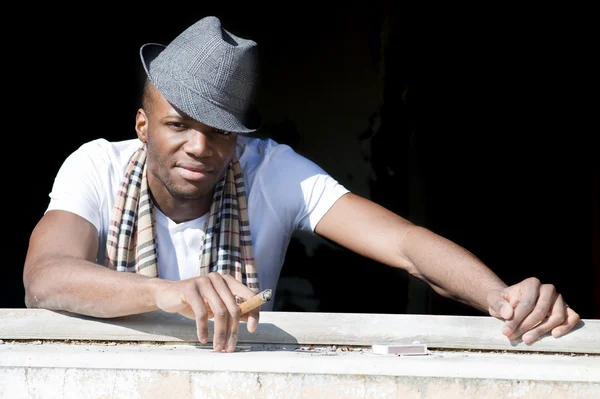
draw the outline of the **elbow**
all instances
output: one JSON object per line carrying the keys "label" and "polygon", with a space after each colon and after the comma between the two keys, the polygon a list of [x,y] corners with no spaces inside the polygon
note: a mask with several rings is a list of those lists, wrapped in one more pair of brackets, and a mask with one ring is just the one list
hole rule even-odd
{"label": "elbow", "polygon": [[59,310],[57,306],[58,302],[57,293],[52,291],[51,287],[46,284],[41,277],[29,280],[24,280],[24,284],[25,292],[24,301],[26,308],[37,308]]}
{"label": "elbow", "polygon": [[35,282],[35,280],[30,277],[24,277],[23,281],[25,293],[24,301],[27,308],[36,308],[41,307],[42,290],[38,286],[40,285]]}
{"label": "elbow", "polygon": [[32,294],[26,290],[24,300],[26,308],[37,308],[41,307],[39,304],[38,297],[34,294]]}
{"label": "elbow", "polygon": [[23,277],[23,284],[25,293],[24,300],[25,306],[28,308],[39,308],[44,307],[45,297],[47,296],[48,290],[44,283],[44,279],[32,264],[28,264],[26,263],[24,268]]}

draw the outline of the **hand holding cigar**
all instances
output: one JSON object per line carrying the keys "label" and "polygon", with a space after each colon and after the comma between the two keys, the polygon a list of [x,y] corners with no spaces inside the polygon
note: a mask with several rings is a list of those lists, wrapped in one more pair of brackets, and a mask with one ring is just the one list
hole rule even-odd
{"label": "hand holding cigar", "polygon": [[[272,289],[267,289],[256,293],[230,275],[222,275],[218,273],[213,273],[209,276],[204,276],[178,281],[163,281],[165,288],[157,291],[157,299],[156,303],[159,309],[172,313],[176,312],[188,318],[196,321],[196,325],[198,340],[204,344],[209,342],[209,320],[214,319],[213,332],[213,346],[216,351],[220,352],[224,350],[231,352],[235,350],[238,334],[239,320],[246,321],[247,330],[251,333],[256,330],[259,316],[259,306],[273,299]],[[229,293],[223,292],[222,296],[212,283],[212,279],[222,279],[229,288]],[[222,316],[215,317],[213,306],[220,306],[223,312]],[[236,320],[232,319],[232,313],[236,313]],[[232,298],[237,309],[233,307]],[[223,284],[222,280],[219,284]]]}

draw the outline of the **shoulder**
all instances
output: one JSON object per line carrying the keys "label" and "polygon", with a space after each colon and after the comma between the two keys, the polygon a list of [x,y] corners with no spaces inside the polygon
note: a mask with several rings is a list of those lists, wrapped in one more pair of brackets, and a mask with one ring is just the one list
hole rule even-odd
{"label": "shoulder", "polygon": [[96,139],[82,144],[66,158],[55,177],[50,195],[50,202],[47,210],[57,209],[66,210],[78,214],[93,223],[101,232],[104,215],[109,215],[114,197],[129,159],[133,153],[142,144],[137,139],[113,142],[103,139]]}
{"label": "shoulder", "polygon": [[72,155],[81,156],[90,156],[96,159],[106,159],[106,160],[118,158],[127,158],[131,156],[131,154],[141,146],[141,142],[137,138],[119,141],[110,141],[100,138],[86,142],[74,151]]}
{"label": "shoulder", "polygon": [[266,138],[259,138],[244,136],[238,137],[237,151],[241,165],[246,171],[251,172],[256,169],[274,163],[291,163],[308,161],[309,160],[296,152],[293,148],[286,144],[282,144],[272,139]]}
{"label": "shoulder", "polygon": [[263,188],[267,185],[272,190],[280,191],[286,188],[277,183],[285,181],[291,184],[298,183],[317,175],[326,175],[325,171],[312,161],[297,152],[289,145],[279,143],[272,139],[253,138],[245,136],[238,139],[238,157],[249,189],[261,183]]}
{"label": "shoulder", "polygon": [[268,207],[262,207],[255,202],[251,203],[261,211],[268,209],[273,212],[287,231],[288,226],[308,231],[313,230],[320,219],[339,197],[349,191],[320,166],[288,145],[278,143],[270,139],[262,140],[244,138],[241,143],[243,151],[240,159],[246,178],[251,185],[250,202],[254,198],[264,202]]}
{"label": "shoulder", "polygon": [[109,141],[105,139],[95,139],[87,142],[81,145],[70,154],[64,162],[61,169],[71,170],[74,174],[88,173],[95,171],[102,173],[103,170],[112,169],[119,172],[127,163],[132,154],[141,146],[141,142],[136,138],[122,141]]}
{"label": "shoulder", "polygon": [[240,158],[245,157],[247,158],[252,157],[269,157],[272,153],[285,148],[291,148],[285,144],[281,144],[272,139],[266,138],[259,138],[247,136],[238,136],[237,149]]}
{"label": "shoulder", "polygon": [[277,192],[281,195],[287,196],[299,192],[296,188],[310,189],[315,184],[330,180],[334,181],[327,171],[310,159],[298,152],[288,145],[279,143],[271,139],[260,139],[244,137],[238,143],[239,159],[247,181],[252,186],[257,184],[264,188]]}
{"label": "shoulder", "polygon": [[117,141],[112,142],[105,139],[97,139],[89,141],[81,145],[70,154],[64,161],[58,172],[56,178],[55,190],[60,186],[59,182],[64,182],[68,185],[74,183],[82,183],[87,182],[91,185],[98,186],[103,186],[110,183],[117,178],[118,181],[131,156],[142,143],[136,138],[131,140]]}

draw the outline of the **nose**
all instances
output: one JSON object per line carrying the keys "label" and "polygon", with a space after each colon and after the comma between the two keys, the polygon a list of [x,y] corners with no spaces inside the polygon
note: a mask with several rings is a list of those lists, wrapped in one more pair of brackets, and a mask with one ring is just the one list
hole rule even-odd
{"label": "nose", "polygon": [[191,155],[197,157],[207,157],[212,155],[212,151],[211,144],[209,136],[205,134],[200,130],[191,130],[188,137],[184,147],[184,150]]}

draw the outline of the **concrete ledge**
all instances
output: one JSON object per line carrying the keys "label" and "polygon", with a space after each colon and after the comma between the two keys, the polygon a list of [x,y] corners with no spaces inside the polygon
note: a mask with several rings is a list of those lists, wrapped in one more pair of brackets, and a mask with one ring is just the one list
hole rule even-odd
{"label": "concrete ledge", "polygon": [[600,357],[518,353],[455,351],[443,351],[429,350],[427,355],[409,356],[385,355],[374,354],[367,348],[322,347],[300,348],[284,347],[276,345],[241,346],[235,353],[216,353],[211,347],[182,344],[131,344],[125,345],[49,343],[9,343],[0,346],[0,368],[37,368],[190,371],[269,373],[323,374],[373,376],[499,379],[511,379],[537,381],[588,382],[600,383]]}
{"label": "concrete ledge", "polygon": [[[548,336],[531,345],[509,341],[499,333],[503,322],[490,317],[262,312],[258,332],[249,335],[242,326],[238,348],[235,353],[215,353],[211,346],[197,344],[195,322],[178,315],[159,312],[113,319],[98,319],[65,313],[31,309],[0,309],[0,399],[37,398],[178,398],[306,398],[310,399],[431,398],[596,398],[600,396],[599,320],[585,320],[567,336],[557,339]],[[370,349],[372,344],[409,343],[418,340],[429,345],[427,354],[414,356],[376,355]]]}
{"label": "concrete ledge", "polygon": [[[548,334],[529,346],[520,340],[510,341],[500,333],[502,321],[488,316],[455,316],[329,313],[291,312],[262,312],[258,331],[251,335],[241,326],[239,343],[293,344],[304,345],[340,345],[369,346],[373,344],[408,343],[416,340],[427,344],[429,348],[452,349],[470,349],[539,352],[596,354],[600,353],[600,320],[582,320],[578,326],[566,336],[556,339]],[[68,340],[91,341],[182,342],[197,343],[196,330],[194,321],[176,314],[157,312],[112,319],[99,319],[39,309],[0,309],[0,340]]]}
{"label": "concrete ledge", "polygon": [[514,380],[500,380],[412,377],[395,377],[269,373],[210,372],[198,373],[183,371],[174,371],[58,369],[16,369],[0,375],[0,399],[46,399],[50,398],[65,399],[130,399],[134,398],[153,399],[175,398],[180,399],[241,398],[264,399],[270,398],[285,399],[427,399],[483,399],[527,398],[562,399],[568,398],[593,399],[600,397],[600,390],[597,384]]}
{"label": "concrete ledge", "polygon": [[426,355],[412,356],[375,355],[366,350],[343,351],[338,348],[291,349],[275,345],[268,346],[252,345],[233,353],[216,353],[209,348],[190,344],[76,344],[38,343],[8,343],[0,346],[0,398],[77,398],[141,398],[148,399],[174,397],[179,399],[198,398],[342,398],[346,399],[395,398],[560,398],[575,397],[583,399],[600,397],[600,358],[596,356],[528,353],[503,353],[452,351],[431,351]]}

